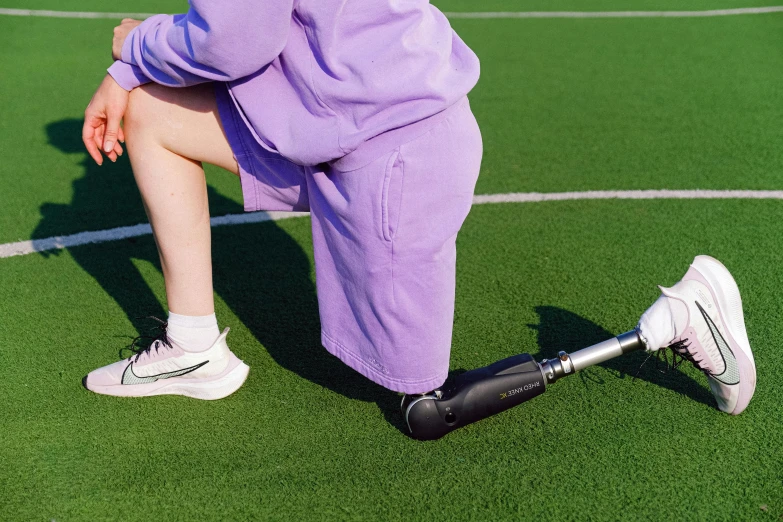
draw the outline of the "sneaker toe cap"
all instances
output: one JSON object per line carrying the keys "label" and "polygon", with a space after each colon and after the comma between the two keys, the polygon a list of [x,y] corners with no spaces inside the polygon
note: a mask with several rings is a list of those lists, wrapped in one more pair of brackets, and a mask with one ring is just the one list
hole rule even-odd
{"label": "sneaker toe cap", "polygon": [[123,360],[101,368],[91,371],[83,380],[84,386],[88,389],[92,389],[96,386],[109,386],[120,385],[121,383],[123,373],[127,364],[127,360]]}

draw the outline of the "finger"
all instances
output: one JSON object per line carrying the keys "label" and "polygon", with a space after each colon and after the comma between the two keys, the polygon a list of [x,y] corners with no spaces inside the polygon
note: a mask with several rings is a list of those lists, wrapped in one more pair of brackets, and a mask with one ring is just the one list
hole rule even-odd
{"label": "finger", "polygon": [[94,137],[95,129],[86,118],[82,131],[82,136],[83,142],[89,154],[98,165],[102,165],[103,159],[99,151],[98,145],[95,142]]}
{"label": "finger", "polygon": [[106,126],[103,138],[103,151],[108,154],[112,152],[116,143],[117,143],[121,119],[122,115],[121,112],[114,110],[108,110],[107,117]]}
{"label": "finger", "polygon": [[104,141],[103,137],[105,128],[105,126],[102,122],[100,125],[96,127],[94,132],[93,139],[95,143],[98,150],[102,152],[102,146]]}
{"label": "finger", "polygon": [[122,147],[118,141],[115,145],[114,149],[114,153],[118,156],[122,156],[123,155],[123,151]]}
{"label": "finger", "polygon": [[124,143],[125,141],[124,128],[121,126],[118,130],[118,140],[120,143]]}
{"label": "finger", "polygon": [[[119,143],[115,143],[113,150],[106,154],[112,162],[116,162],[117,158],[122,154],[117,152],[119,145]],[[123,149],[119,148],[120,152]]]}

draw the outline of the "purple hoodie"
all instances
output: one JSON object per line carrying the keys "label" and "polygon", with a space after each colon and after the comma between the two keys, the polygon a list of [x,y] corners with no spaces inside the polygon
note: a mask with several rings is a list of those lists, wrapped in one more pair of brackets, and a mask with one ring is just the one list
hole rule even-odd
{"label": "purple hoodie", "polygon": [[228,82],[229,90],[241,114],[261,145],[301,165],[313,165],[345,156],[376,135],[414,123],[445,110],[466,95],[479,79],[479,60],[451,28],[447,18],[426,0],[235,0],[229,3],[212,0],[190,0],[190,9],[185,15],[153,15],[130,33],[122,49],[122,59],[109,68],[109,72],[120,85],[128,90],[150,81],[177,88],[210,81]]}

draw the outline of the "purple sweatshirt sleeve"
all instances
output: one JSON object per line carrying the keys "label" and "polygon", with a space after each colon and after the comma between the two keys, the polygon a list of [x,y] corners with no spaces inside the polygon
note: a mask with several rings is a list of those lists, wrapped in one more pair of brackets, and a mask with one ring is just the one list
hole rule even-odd
{"label": "purple sweatshirt sleeve", "polygon": [[261,0],[235,0],[229,4],[212,0],[190,0],[190,7],[187,13],[178,15],[156,15],[147,19],[128,35],[122,49],[122,65],[114,64],[109,71],[113,78],[126,89],[140,85],[145,78],[167,86],[180,87],[211,81],[230,81],[252,74],[273,61],[282,51],[285,46],[292,17],[292,0],[279,0],[272,2]]}
{"label": "purple sweatshirt sleeve", "polygon": [[117,60],[107,71],[122,88],[129,91],[143,84],[152,81],[144,75],[139,67]]}

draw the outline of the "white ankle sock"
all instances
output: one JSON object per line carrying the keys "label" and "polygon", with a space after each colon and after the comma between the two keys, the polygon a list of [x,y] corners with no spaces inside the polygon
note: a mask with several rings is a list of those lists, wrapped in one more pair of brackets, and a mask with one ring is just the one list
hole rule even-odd
{"label": "white ankle sock", "polygon": [[647,309],[642,316],[637,326],[638,330],[646,344],[648,350],[656,351],[669,345],[676,335],[676,327],[670,304],[670,299],[665,296],[661,295],[650,308]]}
{"label": "white ankle sock", "polygon": [[188,316],[169,312],[168,319],[167,335],[170,341],[175,345],[186,351],[194,352],[205,351],[211,347],[220,334],[215,314],[204,316]]}

